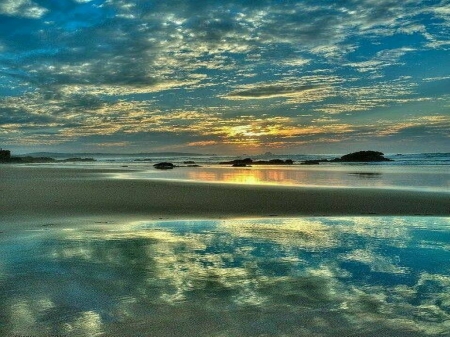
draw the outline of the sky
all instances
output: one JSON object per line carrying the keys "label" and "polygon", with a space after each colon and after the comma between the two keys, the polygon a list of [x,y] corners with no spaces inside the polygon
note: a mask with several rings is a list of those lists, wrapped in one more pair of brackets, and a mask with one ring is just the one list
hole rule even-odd
{"label": "sky", "polygon": [[320,153],[346,153],[359,150],[378,150],[386,153],[449,152],[450,139],[450,0],[338,0],[334,1],[306,0],[164,0],[0,0],[0,147],[23,153],[36,151],[129,153],[166,151],[227,154],[258,154],[268,151],[283,154]]}

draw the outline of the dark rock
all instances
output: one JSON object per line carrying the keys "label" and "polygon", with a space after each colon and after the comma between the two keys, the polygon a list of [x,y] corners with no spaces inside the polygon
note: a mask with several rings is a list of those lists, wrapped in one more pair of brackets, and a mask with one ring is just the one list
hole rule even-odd
{"label": "dark rock", "polygon": [[244,167],[251,166],[249,165],[244,162],[236,162],[231,165],[234,167]]}
{"label": "dark rock", "polygon": [[320,160],[306,160],[302,162],[301,161],[301,165],[318,165],[321,164],[319,163],[323,161]]}
{"label": "dark rock", "polygon": [[0,148],[0,160],[5,160],[5,161],[10,159],[11,157],[11,152],[8,150],[4,150]]}
{"label": "dark rock", "polygon": [[254,162],[253,164],[260,165],[292,165],[293,163],[294,162],[290,159],[285,160],[277,159],[270,159],[272,160],[265,161],[263,160]]}
{"label": "dark rock", "polygon": [[236,159],[231,161],[221,162],[219,164],[229,165],[238,166],[244,166],[249,165],[253,163],[253,160],[250,158],[247,158],[243,159]]}
{"label": "dark rock", "polygon": [[[282,165],[286,163],[283,160],[279,159],[272,159],[268,161],[268,164],[275,165]],[[261,163],[266,162],[264,161],[258,161]]]}
{"label": "dark rock", "polygon": [[174,164],[173,164],[169,162],[163,162],[159,163],[153,165],[154,168],[163,170],[172,169],[175,167]]}
{"label": "dark rock", "polygon": [[336,158],[330,161],[333,162],[375,162],[392,161],[391,159],[385,158],[383,153],[382,152],[374,151],[358,151],[360,152],[356,152],[345,155],[340,158]]}
{"label": "dark rock", "polygon": [[263,160],[254,161],[250,158],[245,158],[247,159],[238,159],[231,161],[225,162],[221,162],[218,164],[229,164],[233,166],[234,167],[244,167],[252,165],[292,165],[293,163],[294,162],[290,159],[284,160],[279,159]]}
{"label": "dark rock", "polygon": [[318,165],[323,162],[329,162],[329,160],[327,159],[320,159],[318,160],[306,160],[300,163],[302,165]]}

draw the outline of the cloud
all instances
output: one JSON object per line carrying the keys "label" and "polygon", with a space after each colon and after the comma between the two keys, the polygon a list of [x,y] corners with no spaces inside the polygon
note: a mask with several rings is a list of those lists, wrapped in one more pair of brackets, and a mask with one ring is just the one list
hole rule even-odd
{"label": "cloud", "polygon": [[[327,8],[307,3],[294,3],[290,6],[272,7],[269,1],[251,5],[233,2],[220,6],[215,2],[203,3],[204,8],[192,2],[179,2],[175,8],[153,2],[146,6],[122,0],[108,2],[101,6],[93,5],[89,2],[79,2],[65,11],[55,6],[46,8],[50,20],[47,24],[41,23],[40,29],[21,33],[30,41],[41,41],[41,56],[25,59],[17,65],[26,75],[25,79],[33,86],[51,85],[56,86],[69,84],[102,86],[106,91],[108,86],[143,87],[152,88],[169,79],[182,83],[189,72],[199,68],[232,70],[237,68],[232,63],[226,64],[227,56],[218,62],[217,57],[208,59],[208,55],[223,55],[230,53],[244,55],[258,50],[267,55],[274,55],[273,47],[285,43],[293,50],[295,44],[302,52],[312,52],[333,59],[355,51],[357,46],[346,44],[347,37],[358,33],[353,29],[364,24],[353,17],[363,18],[373,26],[391,25],[393,14],[406,11],[392,1],[347,6],[333,5]],[[285,65],[306,65],[305,58],[300,55],[298,59],[282,60]],[[58,42],[57,49],[49,49],[50,35],[53,40]],[[29,0],[22,3],[32,6]],[[4,6],[12,6],[8,1]],[[48,34],[43,35],[44,27]],[[406,5],[410,6],[413,2],[409,1]],[[5,42],[12,44],[12,39]],[[29,48],[22,46],[23,51]]]}
{"label": "cloud", "polygon": [[401,57],[409,53],[416,51],[416,49],[412,48],[402,47],[404,48],[389,49],[385,49],[378,52],[376,54],[371,60],[350,63],[344,64],[347,66],[353,67],[359,72],[364,73],[369,72],[375,74],[379,74],[383,69],[397,65],[399,65]]}
{"label": "cloud", "polygon": [[[24,123],[19,129],[22,135],[36,132],[39,127],[72,137],[92,137],[95,131],[105,135],[152,132],[158,127],[188,144],[237,143],[245,138],[280,145],[286,134],[294,129],[305,130],[312,126],[294,122],[297,115],[314,114],[316,121],[328,114],[340,115],[357,112],[374,112],[404,103],[436,102],[435,97],[419,85],[443,75],[431,68],[424,76],[411,60],[425,59],[424,64],[445,52],[448,45],[448,7],[445,2],[424,4],[417,0],[408,0],[401,3],[390,0],[339,1],[324,5],[311,1],[209,1],[197,0],[151,1],[108,0],[103,2],[84,0],[59,2],[22,0],[16,1],[6,0],[0,3],[0,71],[1,115],[10,133],[13,125]],[[200,135],[196,125],[207,127],[219,138],[211,139],[184,138],[189,128],[183,120],[182,111],[204,113],[191,130],[195,138]],[[275,123],[270,130],[256,119],[263,115],[289,117],[289,121]],[[254,115],[256,120],[246,132],[237,132],[249,119],[235,120],[235,115]],[[136,105],[147,111],[142,115],[152,116],[151,122],[135,112]],[[85,126],[81,116],[89,116],[89,126]],[[274,134],[275,129],[281,132],[277,140]],[[142,120],[149,121],[148,125],[139,124]],[[291,140],[300,144],[304,139]],[[335,124],[348,125],[342,121]]]}
{"label": "cloud", "polygon": [[34,19],[38,19],[42,17],[47,11],[46,9],[37,5],[34,1],[28,0],[4,0],[0,5],[0,15],[13,16]]}
{"label": "cloud", "polygon": [[448,76],[443,76],[433,77],[423,78],[423,81],[427,82],[444,81],[450,80],[450,75]]}
{"label": "cloud", "polygon": [[234,91],[230,93],[225,97],[235,99],[261,99],[277,97],[287,97],[296,96],[300,93],[318,88],[314,86],[305,86],[289,88],[269,85],[270,86],[259,87],[243,90]]}
{"label": "cloud", "polygon": [[[404,133],[409,135],[409,137],[425,137],[429,133],[435,134],[435,136],[441,135],[445,137],[448,136],[448,130],[450,127],[450,117],[443,115],[437,115],[433,116],[411,117],[401,122],[392,123],[392,121],[382,120],[379,121],[381,127],[378,130],[378,136],[390,136]],[[418,128],[421,132],[417,132]]]}
{"label": "cloud", "polygon": [[312,76],[305,76],[298,78],[287,78],[281,81],[265,83],[258,83],[240,86],[222,97],[231,100],[250,100],[259,99],[286,98],[286,103],[301,103],[318,102],[322,101],[326,98],[334,95],[334,87],[345,81],[337,76],[326,76],[314,75]]}

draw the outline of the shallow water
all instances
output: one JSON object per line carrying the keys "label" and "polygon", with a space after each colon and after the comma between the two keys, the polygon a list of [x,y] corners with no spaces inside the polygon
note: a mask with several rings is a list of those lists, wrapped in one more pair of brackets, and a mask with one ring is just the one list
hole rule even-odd
{"label": "shallow water", "polygon": [[162,179],[192,181],[259,185],[264,184],[274,185],[303,186],[338,187],[365,188],[387,188],[417,190],[442,191],[446,192],[450,191],[450,172],[447,166],[403,166],[359,165],[340,165],[308,166],[259,166],[244,168],[238,168],[214,166],[198,167],[194,168],[182,167],[164,171],[148,168],[136,167],[141,169],[137,171],[121,172],[114,176],[125,179]]}
{"label": "shallow water", "polygon": [[223,220],[211,221],[172,221],[96,224],[71,228],[61,227],[56,223],[30,230],[3,231],[0,235],[0,335],[131,336],[449,336],[450,329],[450,219],[429,217],[383,217],[313,218]]}

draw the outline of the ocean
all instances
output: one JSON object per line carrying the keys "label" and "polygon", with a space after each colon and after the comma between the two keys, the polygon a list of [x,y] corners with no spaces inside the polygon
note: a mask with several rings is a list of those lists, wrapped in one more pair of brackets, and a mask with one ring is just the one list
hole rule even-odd
{"label": "ocean", "polygon": [[[301,165],[303,161],[309,160],[326,159],[330,160],[342,156],[337,154],[319,155],[263,155],[250,157],[254,160],[289,159],[294,161],[294,165],[255,165],[243,168],[231,167],[231,165],[219,165],[218,163],[246,157],[187,154],[144,154],[124,155],[102,154],[40,154],[62,159],[74,157],[93,158],[94,162],[72,162],[41,164],[36,165],[46,165],[68,167],[95,167],[121,169],[113,177],[124,179],[146,179],[175,180],[195,182],[295,186],[353,188],[378,188],[450,192],[450,153],[392,154],[384,155],[391,160],[387,162],[348,163],[323,162],[318,165]],[[172,170],[156,170],[153,165],[160,162],[172,162],[176,167]],[[194,163],[199,167],[190,167]]]}
{"label": "ocean", "polygon": [[[295,164],[278,166],[266,165],[255,165],[251,167],[237,168],[230,165],[217,165],[218,162],[236,159],[236,157],[160,157],[143,159],[134,157],[107,158],[99,159],[97,165],[112,165],[126,167],[130,170],[117,174],[116,177],[131,179],[157,179],[178,180],[196,182],[281,185],[286,186],[336,187],[349,188],[380,188],[440,191],[450,191],[450,154],[446,153],[430,154],[422,154],[386,155],[394,161],[386,162],[360,163],[321,163],[317,165],[301,165],[302,161],[321,158],[332,159],[337,155],[301,155],[281,157],[276,157],[282,159],[292,159]],[[162,161],[167,161],[179,166],[172,170],[157,170],[153,168],[153,164]],[[193,161],[201,167],[188,167],[183,163]],[[272,157],[258,157],[257,160],[268,160]]]}
{"label": "ocean", "polygon": [[[340,154],[294,154],[278,155],[269,153],[258,155],[242,155],[238,156],[222,155],[170,153],[150,153],[128,154],[94,153],[44,153],[34,153],[28,155],[37,156],[44,156],[53,157],[59,159],[64,159],[76,157],[91,158],[95,159],[98,163],[137,164],[154,163],[166,161],[181,165],[186,161],[193,161],[199,164],[204,165],[213,164],[224,161],[228,161],[236,159],[251,158],[255,160],[286,159],[292,159],[296,165],[306,160],[325,159],[332,159],[343,156]],[[385,157],[391,159],[391,162],[368,163],[363,164],[349,163],[351,164],[339,163],[342,165],[355,165],[412,166],[431,166],[450,165],[450,153],[422,153],[398,154],[385,154]],[[320,165],[334,165],[332,164],[322,163]]]}

